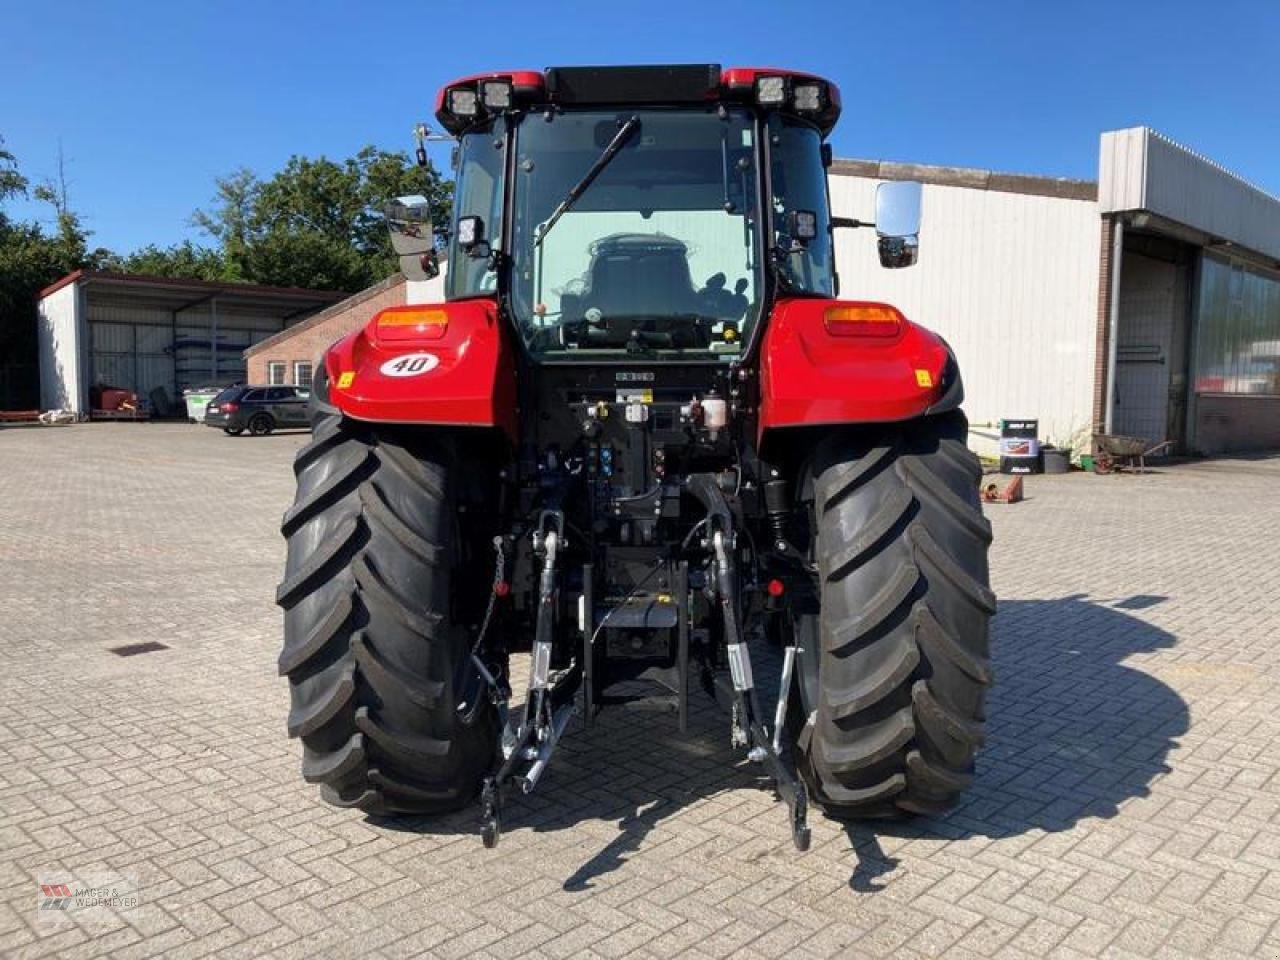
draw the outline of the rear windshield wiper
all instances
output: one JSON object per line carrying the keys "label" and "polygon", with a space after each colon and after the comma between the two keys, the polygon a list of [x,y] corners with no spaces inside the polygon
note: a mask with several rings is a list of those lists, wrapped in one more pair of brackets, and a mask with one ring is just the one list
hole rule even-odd
{"label": "rear windshield wiper", "polygon": [[547,235],[557,222],[574,204],[618,153],[640,126],[640,118],[634,114],[623,124],[597,160],[578,183],[573,186],[555,210],[535,240],[535,246],[540,246]]}

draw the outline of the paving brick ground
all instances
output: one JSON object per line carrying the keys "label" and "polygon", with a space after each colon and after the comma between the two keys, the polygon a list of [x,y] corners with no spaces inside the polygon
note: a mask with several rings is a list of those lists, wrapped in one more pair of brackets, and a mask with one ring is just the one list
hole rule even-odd
{"label": "paving brick ground", "polygon": [[[702,957],[852,956],[1175,957],[1280,956],[1280,483],[1280,460],[1218,461],[1167,468],[1146,478],[1033,478],[1025,504],[994,509],[993,582],[1000,596],[989,744],[965,803],[944,819],[847,827],[817,817],[812,851],[795,854],[767,786],[726,749],[724,718],[698,699],[689,739],[677,738],[671,715],[638,707],[605,715],[593,733],[571,737],[537,794],[514,805],[500,849],[483,850],[470,815],[386,824],[322,805],[297,774],[299,746],[283,736],[288,691],[274,673],[281,617],[271,601],[284,550],[275,527],[291,496],[290,459],[302,436],[231,439],[195,425],[102,425],[0,432],[0,952],[5,957],[393,956]],[[118,884],[138,905],[117,910],[39,910],[39,883]],[[122,659],[107,648],[149,640],[170,649]]]}

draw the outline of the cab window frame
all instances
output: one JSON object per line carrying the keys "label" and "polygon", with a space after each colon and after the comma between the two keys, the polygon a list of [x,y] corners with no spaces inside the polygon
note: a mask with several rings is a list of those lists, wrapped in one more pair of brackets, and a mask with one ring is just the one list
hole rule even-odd
{"label": "cab window frame", "polygon": [[[506,226],[511,176],[510,163],[514,125],[506,114],[491,118],[490,122],[474,125],[458,135],[453,197],[446,255],[447,268],[444,285],[444,300],[452,302],[481,298],[503,298],[506,284],[501,253],[507,246]],[[498,155],[494,188],[490,191],[487,209],[482,212],[466,208],[463,197],[457,190],[469,137],[484,137]],[[457,224],[463,217],[481,215],[484,222],[485,241],[494,255],[490,260],[497,269],[479,271],[477,280],[491,274],[496,278],[491,289],[478,289],[475,284],[465,281],[468,265],[478,265],[479,258],[473,258],[457,245]]]}
{"label": "cab window frame", "polygon": [[[730,105],[730,109],[740,109],[751,137],[752,185],[748,203],[754,205],[756,222],[750,232],[750,262],[754,271],[753,296],[742,323],[749,331],[737,353],[718,358],[713,354],[680,349],[659,357],[646,357],[646,361],[664,366],[722,364],[737,366],[748,361],[767,324],[773,284],[769,263],[770,249],[771,210],[768,205],[767,128],[759,111],[750,106]],[[564,354],[539,352],[531,348],[520,323],[513,263],[515,222],[519,214],[514,208],[518,184],[522,132],[530,124],[544,120],[541,110],[533,109],[518,115],[508,127],[503,237],[505,266],[500,272],[499,298],[505,314],[520,334],[513,339],[523,358],[537,366],[551,366],[595,364],[610,366],[635,362],[634,357],[603,351],[577,356],[570,352]],[[575,107],[572,111],[586,113],[631,112],[678,113],[684,110],[683,105],[662,103],[646,104],[640,107],[601,103]]]}
{"label": "cab window frame", "polygon": [[[778,112],[772,112],[761,118],[761,126],[765,134],[762,140],[765,151],[764,161],[767,205],[768,209],[767,240],[774,267],[771,271],[783,280],[782,289],[773,290],[774,300],[780,295],[818,299],[830,299],[839,295],[834,232],[831,226],[830,180],[823,156],[824,135],[820,127],[806,119]],[[789,253],[781,262],[773,257],[779,250],[778,239],[786,230],[785,219],[792,210],[808,208],[788,206],[783,212],[776,209],[778,195],[774,165],[780,162],[786,146],[781,142],[781,132],[787,129],[810,130],[816,136],[821,182],[822,209],[814,210],[817,215],[817,238],[825,238],[829,255],[827,289],[818,289],[795,276],[785,261],[797,253]],[[794,168],[799,169],[802,165],[795,163]]]}

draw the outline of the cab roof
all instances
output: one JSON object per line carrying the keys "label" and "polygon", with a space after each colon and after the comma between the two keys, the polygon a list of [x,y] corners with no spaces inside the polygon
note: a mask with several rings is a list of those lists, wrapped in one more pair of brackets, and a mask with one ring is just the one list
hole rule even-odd
{"label": "cab roof", "polygon": [[[749,102],[765,109],[777,109],[809,118],[827,135],[837,122],[841,107],[839,88],[834,83],[809,73],[765,67],[735,67],[724,69],[719,64],[681,64],[677,65],[594,66],[551,67],[542,72],[530,70],[497,71],[466,76],[445,85],[438,92],[435,105],[436,117],[449,133],[459,134],[483,117],[507,109],[533,108],[545,105],[647,105],[728,102]],[[781,82],[782,101],[760,102],[759,81],[766,78],[775,93]],[[808,97],[806,109],[798,107],[794,94],[797,88],[818,88],[816,104]],[[486,92],[494,91],[493,103],[500,102],[503,85],[509,85],[505,107],[487,106]],[[471,106],[472,113],[457,112],[454,106]],[[456,105],[450,94],[459,93]]]}

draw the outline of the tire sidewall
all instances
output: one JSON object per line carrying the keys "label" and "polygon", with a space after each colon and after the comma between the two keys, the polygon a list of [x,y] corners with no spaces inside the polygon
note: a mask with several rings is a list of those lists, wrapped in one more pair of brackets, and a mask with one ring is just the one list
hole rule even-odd
{"label": "tire sidewall", "polygon": [[[965,448],[966,422],[959,411],[895,424],[847,428],[822,441],[800,474],[796,507],[809,526],[808,554],[818,600],[788,618],[798,652],[789,725],[796,746],[796,760],[818,803],[836,817],[879,817],[944,810],[973,774],[973,745],[981,741],[982,691],[989,682],[988,619],[976,611],[995,608],[985,556],[991,533],[977,498],[977,459]],[[945,623],[953,648],[963,647],[963,658],[942,654],[936,638]],[[944,554],[953,572],[943,576],[936,557]],[[969,743],[969,752],[949,735],[957,729]],[[969,583],[962,594],[954,575]]]}

